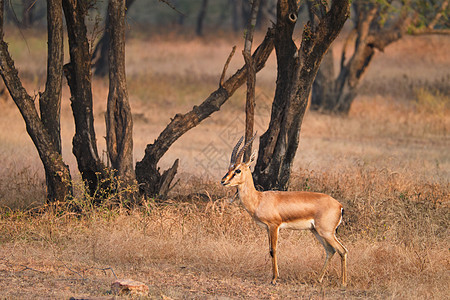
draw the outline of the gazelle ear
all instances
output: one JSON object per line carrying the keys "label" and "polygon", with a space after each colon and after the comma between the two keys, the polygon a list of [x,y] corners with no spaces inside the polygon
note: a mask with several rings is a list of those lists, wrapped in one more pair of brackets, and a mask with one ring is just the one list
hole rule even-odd
{"label": "gazelle ear", "polygon": [[246,161],[246,165],[250,166],[252,163],[256,161],[257,153],[256,149],[251,155],[250,159],[249,159],[247,163]]}

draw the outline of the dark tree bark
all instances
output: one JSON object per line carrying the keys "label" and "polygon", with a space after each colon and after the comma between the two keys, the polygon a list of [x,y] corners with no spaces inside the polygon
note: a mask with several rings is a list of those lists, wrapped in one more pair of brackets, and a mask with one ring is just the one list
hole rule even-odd
{"label": "dark tree bark", "polygon": [[[63,61],[64,57],[63,48],[63,13],[60,1],[52,0],[48,0],[47,5],[48,48],[47,77],[45,91],[40,95],[39,102],[40,111],[42,123],[47,131],[50,135],[53,144],[61,155],[62,149],[61,145],[60,124],[60,116],[63,73]],[[49,198],[54,198],[49,195],[54,195],[57,188],[53,179],[54,176],[46,170],[46,179]]]}
{"label": "dark tree bark", "polygon": [[127,183],[132,183],[135,177],[133,167],[132,116],[128,98],[125,69],[125,3],[121,0],[110,0],[108,8],[108,18],[110,21],[110,25],[107,29],[110,37],[109,54],[109,91],[106,116],[106,137],[108,153],[113,169],[117,170],[119,177]]}
{"label": "dark tree bark", "polygon": [[60,201],[64,201],[67,197],[72,195],[72,188],[69,167],[62,161],[61,151],[59,117],[61,92],[62,61],[63,57],[62,46],[62,12],[57,0],[48,0],[48,31],[49,35],[48,48],[48,63],[46,88],[40,99],[41,119],[36,110],[33,98],[28,94],[22,85],[13,61],[8,51],[7,46],[3,39],[3,9],[4,5],[3,0],[0,0],[0,13],[1,17],[0,24],[1,27],[0,32],[1,39],[0,46],[0,73],[14,101],[19,109],[26,124],[26,129],[38,151],[41,160],[44,166],[46,176],[48,193],[47,197],[49,202]]}
{"label": "dark tree bark", "polygon": [[[225,82],[223,72],[219,88],[210,95],[203,103],[198,106],[194,106],[192,110],[185,114],[176,114],[175,116],[154,142],[155,143],[147,145],[144,158],[139,162],[136,163],[136,178],[139,184],[140,191],[149,197],[163,195],[169,189],[161,190],[161,186],[169,187],[174,176],[178,165],[178,159],[170,169],[166,171],[161,175],[157,166],[159,161],[173,143],[186,132],[196,126],[202,121],[213,113],[219,110],[224,103],[229,99],[238,88],[246,82],[247,74],[247,68],[244,66]],[[264,40],[255,51],[252,57],[257,72],[263,68],[269,56],[273,49],[273,43],[274,33],[272,29],[269,29]],[[227,66],[226,63],[224,72]]]}
{"label": "dark tree bark", "polygon": [[283,1],[279,0],[277,7],[277,20],[275,38],[275,46],[278,68],[277,83],[270,121],[268,130],[261,136],[257,163],[255,167],[254,176],[257,186],[264,189],[286,190],[290,175],[293,161],[298,147],[300,128],[307,105],[308,99],[312,85],[321,61],[331,43],[335,39],[349,15],[349,0],[334,0],[329,10],[322,1],[317,1],[315,15],[318,19],[317,25],[311,22],[305,25],[299,50],[293,40],[293,33],[299,9],[295,0]]}
{"label": "dark tree bark", "polygon": [[45,90],[40,96],[39,103],[41,118],[45,127],[51,136],[53,144],[56,146],[57,150],[61,153],[60,117],[63,72],[63,61],[64,57],[63,48],[63,15],[62,8],[58,1],[52,0],[47,0],[48,48],[47,73],[47,78]]}
{"label": "dark tree bark", "polygon": [[204,22],[206,15],[208,4],[208,0],[202,0],[202,2],[199,13],[197,19],[196,34],[199,36],[203,36],[204,32],[203,33],[204,26]]}
{"label": "dark tree bark", "polygon": [[[109,69],[108,60],[108,53],[110,42],[110,34],[108,30],[111,26],[110,18],[108,12],[105,18],[105,29],[102,36],[98,42],[94,50],[92,57],[92,64],[94,71],[94,75],[100,77],[105,77],[108,73],[108,67]],[[131,6],[136,0],[126,0],[125,4],[126,6],[125,15]]]}
{"label": "dark tree bark", "polygon": [[81,173],[83,179],[87,184],[92,196],[99,187],[99,180],[105,177],[105,168],[99,159],[94,128],[94,123],[92,99],[91,72],[91,59],[89,51],[89,46],[86,33],[87,31],[84,20],[87,13],[89,3],[87,1],[67,0],[62,1],[66,21],[69,43],[70,62],[64,66],[64,73],[67,79],[71,94],[71,102],[75,123],[75,135],[73,139],[73,152],[77,160],[78,168]]}

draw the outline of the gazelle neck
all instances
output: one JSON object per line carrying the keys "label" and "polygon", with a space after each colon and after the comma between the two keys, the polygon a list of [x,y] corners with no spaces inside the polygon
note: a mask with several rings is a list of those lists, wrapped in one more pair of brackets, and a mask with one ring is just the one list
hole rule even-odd
{"label": "gazelle neck", "polygon": [[250,169],[242,171],[245,172],[245,179],[242,183],[237,186],[238,190],[238,195],[246,210],[253,216],[255,211],[259,204],[259,193],[255,188],[252,176]]}

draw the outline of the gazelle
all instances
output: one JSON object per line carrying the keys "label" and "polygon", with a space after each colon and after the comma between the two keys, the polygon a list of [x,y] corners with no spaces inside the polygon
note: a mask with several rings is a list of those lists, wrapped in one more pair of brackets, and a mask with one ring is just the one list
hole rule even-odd
{"label": "gazelle", "polygon": [[326,252],[325,262],[317,281],[322,282],[330,260],[336,251],[341,255],[341,273],[342,285],[346,287],[347,279],[347,250],[336,237],[335,233],[342,220],[343,207],[339,202],[330,196],[319,193],[302,191],[298,192],[291,192],[269,191],[260,192],[255,189],[251,171],[249,167],[256,157],[255,151],[247,162],[242,162],[243,155],[247,147],[253,142],[256,135],[242,147],[238,153],[239,147],[243,140],[242,136],[232,151],[231,160],[228,171],[221,181],[223,186],[236,186],[240,200],[247,211],[258,224],[266,228],[268,233],[270,254],[272,258],[272,267],[273,273],[272,282],[275,286],[278,277],[277,256],[277,244],[279,229],[284,228],[302,230],[310,229],[323,246]]}

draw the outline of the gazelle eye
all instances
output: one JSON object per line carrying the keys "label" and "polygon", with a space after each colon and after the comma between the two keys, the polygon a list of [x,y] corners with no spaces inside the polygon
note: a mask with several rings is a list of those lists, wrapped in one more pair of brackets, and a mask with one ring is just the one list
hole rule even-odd
{"label": "gazelle eye", "polygon": [[241,173],[241,171],[242,170],[238,169],[236,170],[235,171],[236,175],[237,174]]}

